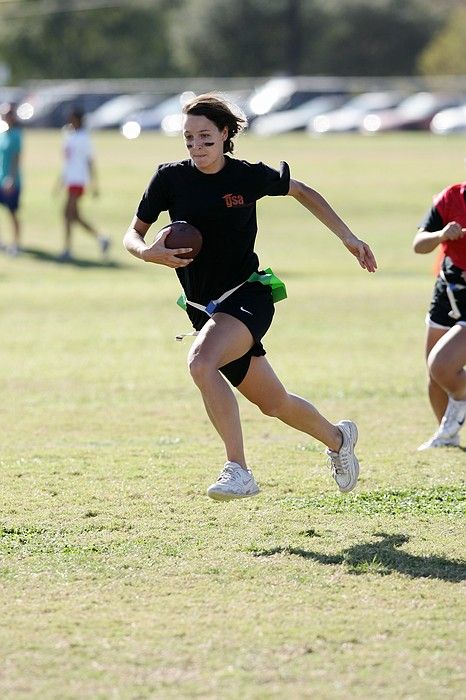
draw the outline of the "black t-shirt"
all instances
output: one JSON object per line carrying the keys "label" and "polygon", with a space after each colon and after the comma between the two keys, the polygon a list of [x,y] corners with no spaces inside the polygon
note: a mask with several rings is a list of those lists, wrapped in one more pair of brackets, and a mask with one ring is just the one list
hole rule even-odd
{"label": "black t-shirt", "polygon": [[288,194],[290,179],[289,166],[281,161],[280,172],[262,163],[254,164],[225,156],[225,166],[217,174],[203,174],[190,159],[160,165],[143,196],[137,210],[137,217],[146,223],[153,224],[162,211],[168,211],[172,221],[184,220],[197,227],[203,235],[203,248],[191,264],[176,271],[188,299],[204,305],[224,292],[245,281],[258,267],[258,258],[254,251],[254,245],[257,232],[256,201],[266,195],[275,196]]}

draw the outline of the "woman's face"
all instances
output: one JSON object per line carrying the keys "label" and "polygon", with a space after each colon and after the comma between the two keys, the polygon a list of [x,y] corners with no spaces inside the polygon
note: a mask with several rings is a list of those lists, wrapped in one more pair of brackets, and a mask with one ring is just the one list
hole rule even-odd
{"label": "woman's face", "polygon": [[184,115],[183,124],[183,132],[185,143],[191,158],[198,169],[207,174],[213,174],[220,171],[223,167],[225,163],[223,152],[223,145],[228,135],[227,126],[223,130],[219,130],[215,123],[211,121],[205,116]]}

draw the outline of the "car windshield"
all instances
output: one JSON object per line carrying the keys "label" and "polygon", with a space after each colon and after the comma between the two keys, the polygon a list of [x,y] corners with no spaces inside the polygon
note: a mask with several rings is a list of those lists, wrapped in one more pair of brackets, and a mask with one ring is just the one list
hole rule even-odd
{"label": "car windshield", "polygon": [[332,97],[318,97],[307,101],[298,107],[295,111],[297,113],[319,113],[323,112],[330,107],[331,109],[338,98]]}
{"label": "car windshield", "polygon": [[429,93],[418,93],[407,98],[400,105],[399,111],[403,116],[410,117],[426,112],[434,105],[435,99],[433,95]]}
{"label": "car windshield", "polygon": [[364,93],[354,98],[347,103],[346,107],[362,111],[366,110],[383,109],[392,105],[397,101],[397,96],[390,93]]}

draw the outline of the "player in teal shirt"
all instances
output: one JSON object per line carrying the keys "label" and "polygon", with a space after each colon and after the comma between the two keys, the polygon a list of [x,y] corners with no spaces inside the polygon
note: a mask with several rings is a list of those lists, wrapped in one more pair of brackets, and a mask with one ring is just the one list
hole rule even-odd
{"label": "player in teal shirt", "polygon": [[21,131],[17,125],[14,106],[8,104],[1,114],[0,129],[0,204],[6,208],[10,215],[13,237],[12,245],[5,248],[10,255],[17,255],[20,247],[20,225],[18,214],[21,189],[21,182],[20,161],[22,146],[22,136]]}

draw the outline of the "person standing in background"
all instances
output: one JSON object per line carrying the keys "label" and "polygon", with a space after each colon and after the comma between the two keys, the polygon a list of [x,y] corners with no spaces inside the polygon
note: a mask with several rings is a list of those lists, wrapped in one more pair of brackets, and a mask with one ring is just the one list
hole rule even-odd
{"label": "person standing in background", "polygon": [[73,259],[71,250],[73,225],[77,223],[86,231],[95,238],[103,255],[107,254],[110,244],[110,239],[100,234],[94,226],[82,217],[79,206],[81,198],[90,183],[94,197],[98,195],[97,179],[92,144],[88,131],[84,127],[84,115],[80,110],[74,109],[70,115],[70,121],[65,130],[65,136],[63,148],[64,164],[61,180],[67,191],[67,196],[63,212],[64,220],[64,249],[59,259],[65,261]]}
{"label": "person standing in background", "polygon": [[4,104],[0,111],[0,204],[6,208],[10,216],[12,231],[12,241],[10,246],[0,242],[0,248],[5,249],[8,254],[15,257],[20,251],[20,223],[18,215],[21,190],[21,174],[20,163],[22,147],[22,134],[16,119],[15,104]]}

